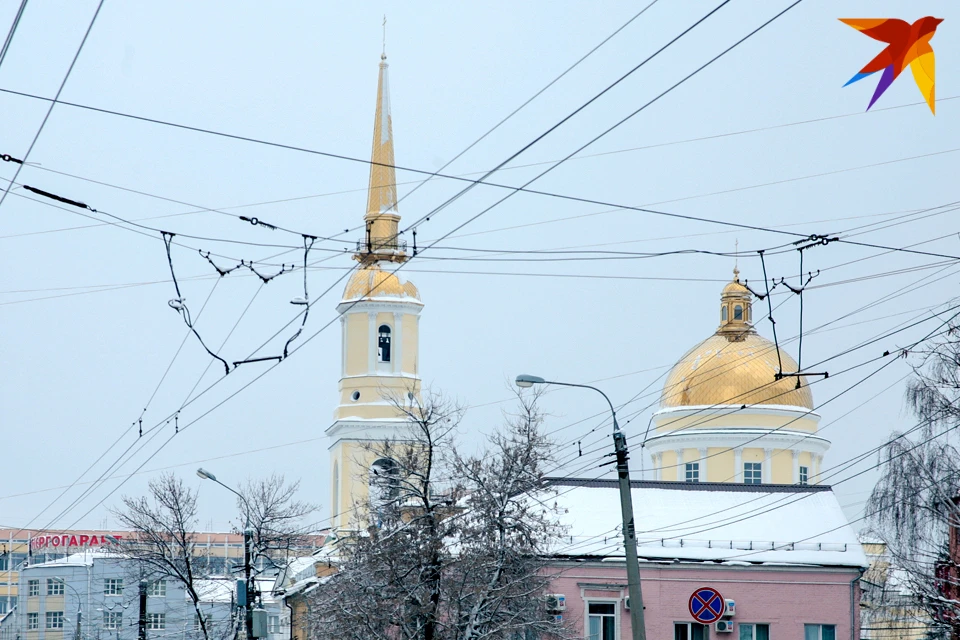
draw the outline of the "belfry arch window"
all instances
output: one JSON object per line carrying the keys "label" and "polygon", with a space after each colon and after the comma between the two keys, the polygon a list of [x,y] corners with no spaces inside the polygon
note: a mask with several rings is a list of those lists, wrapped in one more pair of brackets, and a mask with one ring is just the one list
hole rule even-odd
{"label": "belfry arch window", "polygon": [[371,497],[375,503],[382,504],[395,500],[400,494],[399,466],[394,460],[387,458],[380,458],[373,462],[370,469],[369,488]]}
{"label": "belfry arch window", "polygon": [[391,330],[390,326],[384,324],[379,327],[378,332],[378,362],[387,363],[391,362]]}
{"label": "belfry arch window", "polygon": [[743,321],[743,309],[742,305],[734,305],[733,319],[736,321]]}
{"label": "belfry arch window", "polygon": [[721,311],[721,321],[725,323],[728,319],[728,309],[726,305],[723,305]]}

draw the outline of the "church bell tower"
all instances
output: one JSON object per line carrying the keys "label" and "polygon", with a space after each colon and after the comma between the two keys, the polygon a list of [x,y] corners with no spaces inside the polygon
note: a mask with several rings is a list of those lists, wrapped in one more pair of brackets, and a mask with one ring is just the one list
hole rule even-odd
{"label": "church bell tower", "polygon": [[381,58],[374,126],[367,209],[364,219],[364,235],[358,242],[354,259],[361,263],[349,279],[337,309],[340,314],[342,337],[341,377],[339,383],[339,402],[334,413],[335,423],[328,429],[331,478],[331,527],[335,530],[350,529],[355,523],[355,505],[367,499],[369,471],[379,466],[390,472],[393,461],[378,458],[369,448],[377,442],[405,440],[408,432],[408,418],[397,406],[397,402],[409,404],[418,397],[420,390],[419,365],[419,317],[423,307],[417,287],[393,272],[408,259],[405,242],[400,239],[398,205],[387,65],[385,53]]}

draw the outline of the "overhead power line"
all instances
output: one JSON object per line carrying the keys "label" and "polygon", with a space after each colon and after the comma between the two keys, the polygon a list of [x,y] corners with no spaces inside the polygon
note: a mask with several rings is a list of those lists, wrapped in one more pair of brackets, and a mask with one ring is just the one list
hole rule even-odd
{"label": "overhead power line", "polygon": [[[48,109],[31,143],[22,158],[22,162],[18,165],[11,182],[11,186],[4,190],[2,195],[0,195],[0,205],[1,207],[34,147],[59,99],[91,31],[105,0],[100,0],[74,56],[53,100],[51,101]],[[18,23],[20,17],[18,13],[17,20]],[[12,31],[9,37],[12,39]],[[6,51],[6,46],[5,44],[4,55]]]}

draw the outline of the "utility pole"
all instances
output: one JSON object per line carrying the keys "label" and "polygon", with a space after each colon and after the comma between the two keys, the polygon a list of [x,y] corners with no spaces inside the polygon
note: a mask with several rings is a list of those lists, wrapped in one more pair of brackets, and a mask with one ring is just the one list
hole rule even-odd
{"label": "utility pole", "polygon": [[78,602],[77,620],[76,625],[75,636],[75,640],[81,640],[81,629],[82,611],[82,607]]}
{"label": "utility pole", "polygon": [[246,590],[245,609],[245,622],[246,636],[247,640],[253,640],[253,600],[256,594],[256,588],[251,582],[251,551],[253,532],[251,528],[247,527],[244,530],[244,566]]}
{"label": "utility pole", "polygon": [[147,640],[147,636],[146,632],[147,626],[147,581],[141,580],[139,583],[139,607],[138,630],[138,640]]}
{"label": "utility pole", "polygon": [[643,605],[638,559],[628,461],[628,451],[625,436],[619,428],[614,412],[614,441],[621,507],[628,582],[628,591],[630,598],[630,613],[633,636],[636,640],[646,640]]}
{"label": "utility pole", "polygon": [[622,529],[625,550],[632,635],[633,640],[646,640],[644,613],[635,530],[628,461],[628,450],[625,436],[622,432],[618,423],[615,408],[607,395],[601,389],[589,385],[552,381],[536,376],[523,374],[516,377],[517,387],[528,388],[537,384],[547,384],[589,389],[600,393],[607,402],[611,412],[613,427],[613,435],[621,505]]}

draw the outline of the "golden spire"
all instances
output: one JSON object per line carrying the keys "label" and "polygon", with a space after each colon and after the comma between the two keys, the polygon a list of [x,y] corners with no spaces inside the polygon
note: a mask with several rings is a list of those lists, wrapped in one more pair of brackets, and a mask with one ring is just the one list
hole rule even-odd
{"label": "golden spire", "polygon": [[365,222],[365,236],[358,246],[356,259],[366,264],[383,260],[402,263],[408,259],[404,252],[405,244],[398,236],[399,215],[398,204],[388,77],[388,68],[385,51],[381,56],[371,159],[368,201]]}

